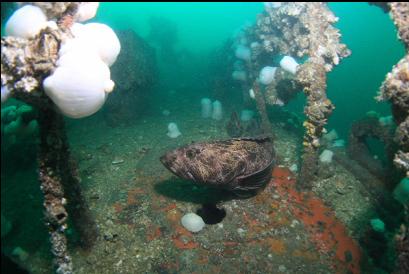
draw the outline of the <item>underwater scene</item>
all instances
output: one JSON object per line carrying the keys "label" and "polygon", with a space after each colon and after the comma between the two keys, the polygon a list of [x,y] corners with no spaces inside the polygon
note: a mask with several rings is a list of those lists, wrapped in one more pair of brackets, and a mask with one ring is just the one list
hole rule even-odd
{"label": "underwater scene", "polygon": [[1,2],[1,273],[151,273],[155,274],[210,273],[254,273],[359,274],[409,274],[409,4],[404,2],[253,2],[202,3],[160,2]]}

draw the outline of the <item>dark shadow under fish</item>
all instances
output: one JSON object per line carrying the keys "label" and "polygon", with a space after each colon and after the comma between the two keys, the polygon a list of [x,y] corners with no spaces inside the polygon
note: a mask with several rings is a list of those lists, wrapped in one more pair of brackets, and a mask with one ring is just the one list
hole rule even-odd
{"label": "dark shadow under fish", "polygon": [[259,138],[235,138],[227,140],[195,143],[168,152],[160,158],[163,165],[176,175],[184,179],[192,180],[192,181],[209,186],[230,190],[241,196],[246,193],[251,192],[256,192],[264,187],[270,181],[275,161],[275,154],[271,138],[267,137]]}

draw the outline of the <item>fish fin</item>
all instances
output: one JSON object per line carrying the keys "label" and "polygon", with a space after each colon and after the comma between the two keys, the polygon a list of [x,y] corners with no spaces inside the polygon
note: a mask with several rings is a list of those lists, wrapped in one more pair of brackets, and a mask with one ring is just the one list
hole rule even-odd
{"label": "fish fin", "polygon": [[265,142],[271,142],[273,141],[271,136],[265,135],[261,135],[259,136],[245,136],[236,138],[232,138],[233,140],[246,141],[253,141],[262,143]]}
{"label": "fish fin", "polygon": [[273,161],[263,169],[251,174],[245,176],[241,176],[237,178],[237,183],[234,189],[235,190],[257,190],[264,187],[270,180],[272,176],[272,169],[274,165],[274,161]]}
{"label": "fish fin", "polygon": [[257,191],[253,190],[244,190],[236,189],[232,191],[237,197],[241,199],[245,199],[253,197],[253,196],[257,195]]}

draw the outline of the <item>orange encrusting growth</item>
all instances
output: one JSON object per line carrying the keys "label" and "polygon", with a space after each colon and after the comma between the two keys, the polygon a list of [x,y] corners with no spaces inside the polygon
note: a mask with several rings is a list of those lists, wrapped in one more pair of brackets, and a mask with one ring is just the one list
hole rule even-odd
{"label": "orange encrusting growth", "polygon": [[171,205],[167,208],[169,209],[166,214],[166,217],[175,232],[172,234],[171,238],[173,243],[176,248],[181,249],[193,249],[199,247],[198,243],[194,241],[192,233],[187,230],[180,225],[181,213],[177,208]]}
{"label": "orange encrusting growth", "polygon": [[198,247],[200,245],[199,244],[193,241],[191,233],[185,229],[181,227],[176,227],[176,233],[172,236],[172,240],[175,246],[180,249],[193,249]]}
{"label": "orange encrusting growth", "polygon": [[287,251],[286,248],[284,241],[278,239],[268,238],[264,241],[269,245],[271,251],[276,254],[280,255],[284,255],[286,252]]}
{"label": "orange encrusting growth", "polygon": [[151,241],[160,238],[162,236],[162,232],[160,228],[161,227],[153,226],[147,230],[146,237],[147,241]]}
{"label": "orange encrusting growth", "polygon": [[291,211],[304,225],[310,234],[310,238],[319,251],[327,253],[334,250],[334,268],[340,274],[345,267],[352,273],[360,273],[360,266],[361,253],[359,248],[355,241],[349,236],[345,227],[336,217],[331,209],[325,205],[323,201],[310,192],[308,193],[301,193],[296,190],[295,180],[292,175],[291,171],[286,168],[276,167],[273,171],[273,183],[277,191],[282,198],[287,197],[288,206]]}
{"label": "orange encrusting growth", "polygon": [[136,196],[140,194],[144,194],[145,193],[143,189],[139,188],[135,188],[128,191],[127,204],[129,205],[133,205],[138,204],[138,201]]}

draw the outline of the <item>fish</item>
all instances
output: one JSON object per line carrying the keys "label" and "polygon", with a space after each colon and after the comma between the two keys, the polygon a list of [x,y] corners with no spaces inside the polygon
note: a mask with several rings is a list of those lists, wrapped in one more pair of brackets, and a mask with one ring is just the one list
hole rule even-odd
{"label": "fish", "polygon": [[276,161],[276,157],[271,137],[246,137],[242,138],[234,138],[223,140],[193,143],[170,151],[161,156],[160,160],[164,166],[174,174],[180,178],[193,181],[195,183],[228,190],[238,194],[249,191],[256,192],[265,187],[272,177],[272,170]]}
{"label": "fish", "polygon": [[243,133],[244,130],[241,124],[240,120],[236,111],[235,111],[233,112],[232,113],[230,119],[226,126],[226,130],[229,136],[235,138],[240,137]]}

